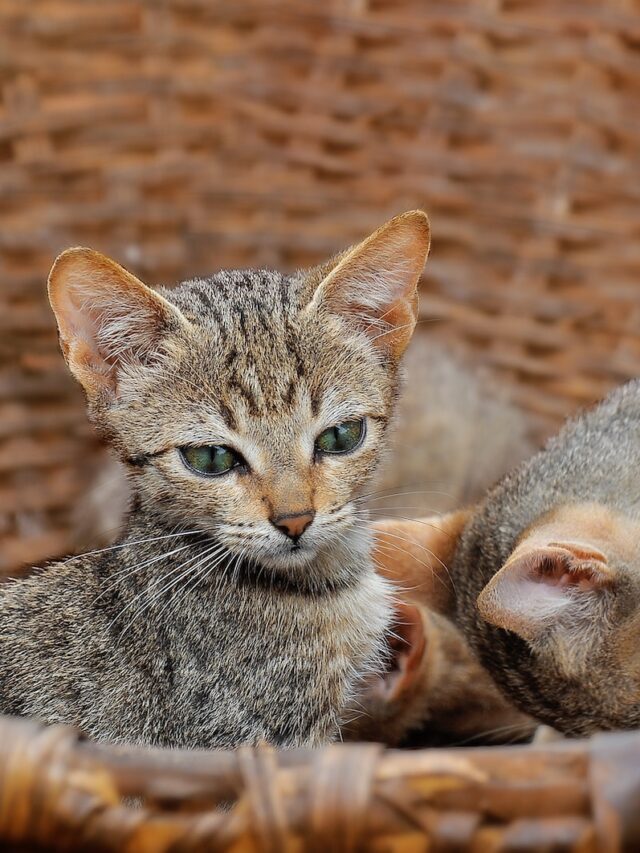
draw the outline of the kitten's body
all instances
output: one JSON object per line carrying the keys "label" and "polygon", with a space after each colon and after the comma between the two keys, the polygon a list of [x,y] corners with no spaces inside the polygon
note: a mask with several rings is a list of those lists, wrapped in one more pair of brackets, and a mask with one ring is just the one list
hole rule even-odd
{"label": "kitten's body", "polygon": [[71,250],[58,258],[50,276],[50,296],[68,366],[85,389],[90,417],[128,468],[133,499],[121,546],[54,565],[0,589],[0,711],[77,724],[95,738],[177,746],[232,746],[264,740],[282,746],[320,743],[334,737],[358,678],[378,663],[390,614],[390,596],[384,582],[375,574],[358,498],[378,463],[395,400],[399,360],[415,326],[416,288],[430,242],[426,215],[416,212],[394,219],[360,245],[317,270],[288,277],[266,271],[226,272],[156,294],[112,261],[90,250]]}
{"label": "kitten's body", "polygon": [[[640,563],[637,550],[640,513],[640,382],[634,381],[612,393],[605,402],[569,423],[545,449],[502,481],[480,505],[463,534],[451,566],[457,597],[457,619],[488,670],[520,707],[550,725],[570,734],[586,734],[595,730],[628,728],[640,725],[640,685],[634,631],[637,639],[640,592]],[[615,574],[615,586],[579,592],[566,591],[574,598],[542,620],[542,602],[535,600],[536,586],[522,586],[519,598],[531,610],[523,615],[533,634],[527,638],[484,621],[475,603],[483,589],[510,559],[519,543],[533,537],[552,522],[560,523],[562,532],[551,538],[593,548],[595,528],[600,528],[596,547],[606,554],[609,567]],[[622,554],[623,536],[631,538],[631,552]],[[540,577],[541,591],[548,591]],[[521,632],[528,628],[512,625]]]}
{"label": "kitten's body", "polygon": [[640,380],[614,391],[604,402],[570,422],[545,448],[496,485],[476,508],[417,522],[386,522],[385,531],[416,543],[412,548],[421,559],[413,563],[410,551],[402,561],[383,555],[390,577],[418,591],[427,602],[455,618],[475,653],[507,697],[526,713],[568,735],[587,735],[599,730],[636,728],[640,725],[640,418]]}
{"label": "kitten's body", "polygon": [[[171,557],[138,571],[135,567],[184,543],[183,536],[123,548],[50,566],[31,578],[3,588],[0,605],[0,694],[3,712],[75,724],[92,737],[108,740],[197,747],[226,746],[263,741],[285,746],[321,744],[335,735],[340,710],[348,706],[355,677],[375,664],[388,618],[385,590],[377,576],[370,572],[366,541],[358,562],[352,554],[332,555],[347,562],[354,582],[322,598],[272,586],[268,575],[233,578],[233,565],[221,567],[202,584],[185,581],[186,587],[160,597],[137,619],[135,610],[158,592],[158,579],[171,572]],[[154,525],[153,519],[138,517],[127,535],[131,542],[167,536],[167,530]],[[181,552],[181,560],[201,560],[202,542]]]}
{"label": "kitten's body", "polygon": [[[388,746],[418,748],[445,745],[512,743],[530,739],[535,729],[533,721],[515,708],[504,696],[486,670],[481,666],[461,632],[450,619],[412,598],[411,591],[403,591],[403,601],[393,626],[395,647],[384,671],[366,680],[358,697],[358,712],[343,730],[345,739],[381,742]],[[386,557],[381,551],[378,555],[384,573]],[[399,557],[393,570],[397,576]]]}

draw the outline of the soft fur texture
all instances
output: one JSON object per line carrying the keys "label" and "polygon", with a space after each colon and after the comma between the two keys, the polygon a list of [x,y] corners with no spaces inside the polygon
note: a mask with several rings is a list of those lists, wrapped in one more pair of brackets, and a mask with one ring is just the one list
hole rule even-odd
{"label": "soft fur texture", "polygon": [[392,746],[422,746],[456,743],[507,743],[530,738],[535,728],[535,721],[518,710],[501,692],[452,619],[455,611],[454,589],[448,570],[460,537],[470,517],[470,511],[460,510],[444,516],[432,516],[417,520],[381,520],[374,523],[375,543],[374,557],[379,572],[401,591],[401,604],[396,607],[390,643],[391,652],[384,670],[368,678],[361,686],[358,706],[361,712],[351,720],[345,731],[346,737],[379,741]]}
{"label": "soft fur texture", "polygon": [[567,734],[582,735],[601,729],[636,728],[640,723],[640,567],[637,544],[640,534],[640,382],[634,381],[611,394],[602,404],[568,424],[548,446],[489,493],[464,530],[451,565],[457,604],[457,619],[480,658],[509,697],[530,714]]}
{"label": "soft fur texture", "polygon": [[[393,652],[384,671],[369,678],[362,687],[358,699],[359,711],[344,729],[345,739],[378,741],[390,746],[422,747],[444,745],[511,743],[530,739],[535,729],[533,719],[518,711],[504,696],[478,661],[461,632],[451,620],[417,600],[409,617],[401,611],[393,625],[395,639]],[[412,600],[411,593],[404,592],[403,599]]]}
{"label": "soft fur texture", "polygon": [[[370,538],[357,502],[383,451],[397,391],[399,361],[415,325],[417,282],[428,250],[429,232],[425,214],[415,212],[397,217],[360,245],[317,270],[288,277],[268,271],[224,272],[156,294],[111,260],[88,250],[72,250],[59,257],[50,276],[50,295],[69,367],[86,391],[90,418],[127,468],[133,497],[129,519],[118,547],[53,565],[2,589],[0,596],[0,710],[77,724],[94,738],[180,746],[232,746],[264,740],[277,745],[318,744],[334,737],[356,682],[379,661],[390,609],[388,586],[372,571]],[[204,477],[186,468],[178,447],[227,444],[242,454],[246,463],[220,477]],[[363,444],[344,456],[317,456],[313,441],[322,430],[354,417],[367,419]],[[276,520],[307,512],[314,521],[297,542],[284,535]]]}
{"label": "soft fur texture", "polygon": [[[528,714],[569,736],[586,735],[601,730],[636,728],[640,723],[640,562],[638,556],[640,530],[640,381],[635,381],[613,392],[603,403],[568,423],[547,447],[502,480],[476,507],[426,519],[379,522],[377,526],[378,556],[388,577],[420,602],[457,621],[476,656],[502,690],[506,698]],[[428,715],[431,698],[424,690],[424,710]]]}
{"label": "soft fur texture", "polygon": [[370,507],[386,514],[392,512],[411,517],[438,512],[445,512],[477,502],[499,479],[534,452],[533,419],[509,401],[507,389],[496,376],[481,373],[459,355],[432,340],[427,325],[413,337],[404,361],[406,379],[400,399],[392,443],[392,451],[376,482],[377,493]]}

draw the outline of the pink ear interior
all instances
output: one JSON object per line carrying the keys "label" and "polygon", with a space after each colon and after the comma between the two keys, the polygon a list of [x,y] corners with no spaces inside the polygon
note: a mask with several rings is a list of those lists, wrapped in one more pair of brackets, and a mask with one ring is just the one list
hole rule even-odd
{"label": "pink ear interior", "polygon": [[419,609],[414,605],[398,601],[395,605],[395,613],[388,642],[390,653],[387,669],[377,680],[371,689],[379,696],[387,700],[394,700],[411,685],[426,652],[425,628]]}
{"label": "pink ear interior", "polygon": [[576,588],[582,591],[595,590],[604,587],[611,579],[605,556],[599,552],[590,552],[582,548],[576,551],[571,545],[556,543],[549,543],[549,548],[533,552],[523,565],[523,571],[527,572],[529,578],[535,582],[563,588]]}
{"label": "pink ear interior", "polygon": [[531,642],[545,629],[558,622],[565,614],[583,606],[586,595],[598,593],[613,583],[614,574],[602,552],[576,543],[558,543],[554,542],[542,547],[535,547],[515,554],[490,581],[480,594],[477,604],[479,612],[483,619],[499,627],[515,632]]}
{"label": "pink ear interior", "polygon": [[427,215],[421,211],[411,211],[389,221],[363,242],[346,253],[321,283],[312,304],[322,303],[333,313],[348,318],[351,323],[367,333],[378,348],[387,350],[399,358],[408,343],[415,325],[417,309],[417,285],[429,251],[430,233]]}
{"label": "pink ear interior", "polygon": [[90,397],[104,391],[114,394],[117,386],[117,368],[128,361],[143,358],[153,351],[168,325],[184,322],[179,312],[165,300],[112,260],[90,249],[76,248],[62,253],[55,261],[49,277],[49,296],[58,324],[61,346],[70,369]]}

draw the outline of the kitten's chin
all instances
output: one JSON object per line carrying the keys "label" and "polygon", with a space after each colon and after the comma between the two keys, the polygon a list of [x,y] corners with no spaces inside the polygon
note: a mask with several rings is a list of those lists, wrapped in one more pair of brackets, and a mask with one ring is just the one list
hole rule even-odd
{"label": "kitten's chin", "polygon": [[368,531],[354,528],[347,533],[343,531],[339,537],[328,537],[321,543],[311,541],[307,543],[301,542],[294,548],[268,549],[264,548],[256,549],[244,565],[252,565],[251,574],[269,583],[278,579],[288,587],[306,591],[320,592],[352,586],[364,573],[371,569],[371,536]]}
{"label": "kitten's chin", "polygon": [[308,547],[300,546],[282,553],[270,553],[260,554],[257,561],[266,568],[280,572],[295,571],[310,567],[318,555],[318,549],[315,547]]}

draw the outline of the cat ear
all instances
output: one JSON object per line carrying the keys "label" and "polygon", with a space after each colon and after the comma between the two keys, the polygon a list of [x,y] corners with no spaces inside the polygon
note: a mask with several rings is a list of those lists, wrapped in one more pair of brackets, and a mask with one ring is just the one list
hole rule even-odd
{"label": "cat ear", "polygon": [[396,701],[413,688],[419,676],[426,651],[426,643],[425,626],[419,608],[413,604],[397,601],[394,605],[395,615],[392,623],[388,642],[389,654],[385,671],[377,676],[369,688],[373,695],[387,702]]}
{"label": "cat ear", "polygon": [[552,543],[541,546],[521,546],[480,593],[477,603],[479,613],[487,622],[514,632],[532,644],[551,628],[560,626],[575,627],[586,618],[592,620],[594,608],[605,591],[613,586],[615,575],[602,551],[585,543],[573,542]]}
{"label": "cat ear", "polygon": [[374,557],[378,572],[390,580],[401,589],[410,589],[415,600],[440,613],[450,613],[455,604],[449,567],[459,540],[471,514],[471,510],[461,510],[440,516],[436,515],[414,520],[384,519],[372,523],[375,539]]}
{"label": "cat ear", "polygon": [[369,335],[379,349],[383,349],[397,359],[401,356],[413,333],[417,316],[417,286],[428,254],[430,243],[430,231],[428,219],[424,212],[415,210],[393,218],[360,244],[343,254],[317,288],[311,305],[323,305],[331,312],[343,316]]}
{"label": "cat ear", "polygon": [[166,333],[188,323],[183,315],[166,300],[146,286],[121,266],[98,252],[84,248],[73,248],[64,252],[56,259],[50,273],[48,285],[49,297],[58,325],[61,348],[71,372],[83,387],[90,399],[101,394],[116,396],[120,369],[125,365],[150,363]]}

